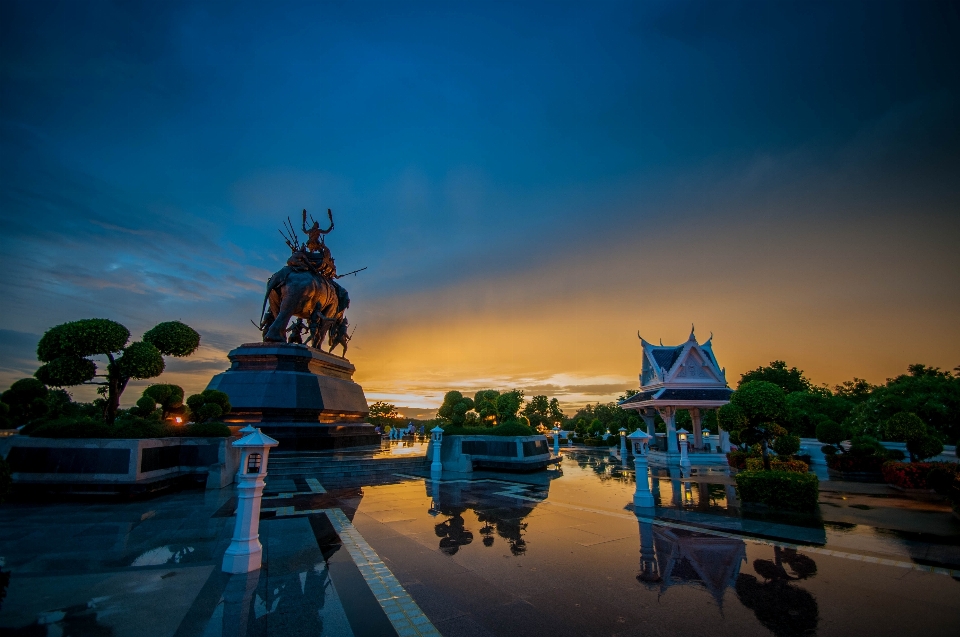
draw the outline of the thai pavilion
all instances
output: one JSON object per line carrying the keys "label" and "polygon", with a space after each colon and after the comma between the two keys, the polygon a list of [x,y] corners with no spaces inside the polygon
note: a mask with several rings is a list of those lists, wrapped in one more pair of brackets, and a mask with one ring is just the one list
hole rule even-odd
{"label": "thai pavilion", "polygon": [[[703,344],[698,343],[693,328],[686,343],[676,346],[654,345],[640,337],[642,356],[639,393],[618,403],[621,408],[636,410],[646,424],[647,431],[656,442],[651,445],[650,459],[653,464],[677,464],[680,460],[679,438],[676,426],[677,410],[686,410],[690,413],[693,429],[692,436],[688,439],[691,464],[726,464],[725,454],[730,448],[728,434],[719,429],[713,435],[707,436],[701,427],[705,410],[716,409],[728,403],[733,392],[727,385],[724,368],[720,368],[712,349],[712,336]],[[655,420],[658,413],[666,425],[666,434],[656,434]]]}

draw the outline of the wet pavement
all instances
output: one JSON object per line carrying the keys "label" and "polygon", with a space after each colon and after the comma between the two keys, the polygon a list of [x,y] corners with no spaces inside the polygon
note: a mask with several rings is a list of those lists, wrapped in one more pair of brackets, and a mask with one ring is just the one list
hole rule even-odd
{"label": "wet pavement", "polygon": [[0,549],[4,574],[12,572],[0,610],[0,633],[7,635],[448,635],[955,635],[960,634],[960,523],[943,503],[914,501],[881,485],[823,484],[820,515],[774,515],[741,510],[727,472],[713,471],[685,479],[661,470],[653,482],[658,507],[654,514],[632,511],[633,471],[602,450],[569,449],[560,468],[531,474],[443,474],[438,481],[411,472],[361,487],[344,488],[298,477],[271,482],[261,518],[264,568],[246,577],[221,574],[220,562],[232,530],[235,490],[180,492],[138,502],[8,503],[0,507]]}

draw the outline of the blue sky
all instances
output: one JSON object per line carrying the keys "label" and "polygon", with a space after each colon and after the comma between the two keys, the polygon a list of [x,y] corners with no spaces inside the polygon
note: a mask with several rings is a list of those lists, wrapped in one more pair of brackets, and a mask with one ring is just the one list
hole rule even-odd
{"label": "blue sky", "polygon": [[0,322],[0,386],[33,371],[35,341],[52,324],[101,315],[126,323],[137,336],[158,321],[180,318],[202,331],[205,347],[196,357],[169,365],[174,379],[195,391],[226,364],[225,351],[258,335],[247,320],[258,314],[264,281],[286,258],[277,229],[287,215],[333,208],[337,225],[329,240],[341,271],[370,268],[345,282],[354,300],[350,321],[359,327],[351,355],[368,395],[427,410],[447,388],[516,387],[555,393],[568,404],[605,399],[634,384],[639,365],[638,327],[650,340],[682,341],[692,321],[717,335],[717,354],[736,374],[779,357],[808,370],[817,382],[833,383],[857,375],[877,382],[919,361],[951,368],[959,363],[959,283],[960,13],[957,3],[682,3],[450,3],[4,3],[0,9],[0,292],[7,301]]}

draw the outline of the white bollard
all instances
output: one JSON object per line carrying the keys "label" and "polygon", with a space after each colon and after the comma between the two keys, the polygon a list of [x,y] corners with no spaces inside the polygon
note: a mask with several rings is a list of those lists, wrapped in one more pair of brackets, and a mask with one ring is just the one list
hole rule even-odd
{"label": "white bollard", "polygon": [[555,456],[558,456],[560,452],[559,442],[560,438],[560,426],[555,424],[554,431],[554,438],[553,451]]}
{"label": "white bollard", "polygon": [[240,464],[237,476],[238,502],[234,532],[231,542],[224,555],[222,566],[224,572],[235,574],[245,573],[257,570],[262,566],[262,547],[259,541],[259,520],[262,494],[267,468],[267,461],[270,449],[277,446],[279,442],[257,430],[234,442],[233,446],[241,450]]}
{"label": "white bollard", "polygon": [[634,503],[635,509],[652,509],[656,505],[648,481],[648,463],[646,453],[646,446],[651,436],[639,428],[626,438],[630,439],[635,459],[635,470],[636,486],[634,496]]}
{"label": "white bollard", "polygon": [[437,426],[431,432],[433,446],[432,453],[431,474],[438,476],[442,471],[441,453],[443,429]]}

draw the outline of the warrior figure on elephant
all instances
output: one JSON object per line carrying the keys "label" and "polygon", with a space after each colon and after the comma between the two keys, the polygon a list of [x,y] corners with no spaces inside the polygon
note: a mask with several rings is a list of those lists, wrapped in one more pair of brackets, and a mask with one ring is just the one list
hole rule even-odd
{"label": "warrior figure on elephant", "polygon": [[284,267],[272,275],[268,282],[262,310],[260,325],[265,342],[283,343],[288,341],[289,321],[296,316],[298,335],[289,335],[292,342],[297,341],[305,319],[309,334],[308,345],[318,349],[333,326],[343,320],[350,301],[346,290],[335,281],[337,276],[335,262],[322,237],[334,229],[332,212],[328,210],[330,226],[324,231],[315,220],[309,229],[306,224],[306,210],[304,210],[302,228],[308,239],[306,244],[300,244],[294,233],[292,224],[285,239],[293,252]]}

